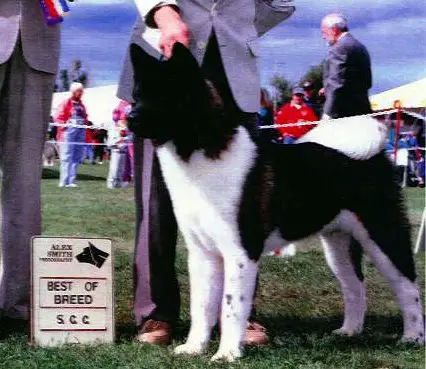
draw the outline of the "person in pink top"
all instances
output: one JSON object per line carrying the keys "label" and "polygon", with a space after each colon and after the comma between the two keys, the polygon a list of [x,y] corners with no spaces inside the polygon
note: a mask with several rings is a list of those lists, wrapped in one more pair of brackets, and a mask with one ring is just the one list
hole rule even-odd
{"label": "person in pink top", "polygon": [[[134,155],[133,142],[133,135],[130,131],[126,137],[126,157],[124,166],[123,175],[122,182],[123,180],[123,185],[129,184],[132,180],[133,176],[133,159]],[[131,109],[131,104],[125,100],[121,100],[118,106],[113,112],[113,120],[117,122],[120,120],[127,120],[127,115]]]}
{"label": "person in pink top", "polygon": [[108,134],[108,145],[111,149],[111,155],[109,171],[107,182],[107,188],[116,188],[125,187],[128,181],[124,181],[126,166],[126,162],[128,154],[128,143],[131,137],[128,129],[127,128],[127,115],[131,109],[131,104],[123,100],[122,100],[113,112],[113,117],[114,123]]}

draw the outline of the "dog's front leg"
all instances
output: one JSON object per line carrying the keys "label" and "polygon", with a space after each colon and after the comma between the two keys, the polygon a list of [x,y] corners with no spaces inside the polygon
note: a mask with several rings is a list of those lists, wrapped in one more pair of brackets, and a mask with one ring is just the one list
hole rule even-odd
{"label": "dog's front leg", "polygon": [[186,343],[175,348],[174,352],[177,354],[183,354],[192,355],[201,354],[207,346],[210,339],[211,331],[217,322],[222,294],[223,288],[223,265],[222,260],[218,255],[205,251],[197,246],[188,246],[189,253],[188,262],[190,282],[190,297],[191,327]]}
{"label": "dog's front leg", "polygon": [[222,302],[221,321],[221,336],[219,348],[217,352],[212,358],[213,361],[220,360],[231,362],[236,358],[241,357],[242,353],[247,322],[251,309],[255,286],[258,267],[257,263],[250,260],[243,249],[224,255],[224,267],[225,271],[224,284],[224,290]]}

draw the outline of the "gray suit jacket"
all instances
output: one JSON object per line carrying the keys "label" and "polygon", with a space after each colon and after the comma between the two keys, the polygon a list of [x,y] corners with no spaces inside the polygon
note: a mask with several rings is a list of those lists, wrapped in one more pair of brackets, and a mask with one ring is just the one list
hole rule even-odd
{"label": "gray suit jacket", "polygon": [[52,27],[46,25],[44,19],[38,0],[0,0],[0,64],[5,63],[10,58],[20,35],[21,39],[23,52],[25,59],[31,68],[36,70],[53,74],[57,72],[59,55],[60,31],[60,26],[57,25]]}
{"label": "gray suit jacket", "polygon": [[[183,0],[179,1],[163,1],[162,4],[166,3],[178,6],[183,20],[188,24],[191,34],[190,50],[201,65],[206,49],[207,43],[213,28],[216,34],[225,70],[234,98],[242,111],[255,112],[259,109],[260,95],[260,80],[257,62],[258,53],[255,42],[263,34],[293,14],[295,8],[292,0],[250,0],[216,0]],[[155,34],[152,11],[160,2],[155,0],[136,1],[141,17],[136,23],[130,42],[138,44],[154,55],[159,55],[155,49],[159,39]],[[132,101],[133,75],[131,64],[127,55],[120,82],[118,97]]]}
{"label": "gray suit jacket", "polygon": [[371,108],[368,96],[368,91],[372,85],[371,63],[369,54],[365,46],[348,33],[341,38],[330,48],[329,53],[324,65],[323,83],[325,91],[326,101],[324,107],[324,113],[334,118],[371,113]]}

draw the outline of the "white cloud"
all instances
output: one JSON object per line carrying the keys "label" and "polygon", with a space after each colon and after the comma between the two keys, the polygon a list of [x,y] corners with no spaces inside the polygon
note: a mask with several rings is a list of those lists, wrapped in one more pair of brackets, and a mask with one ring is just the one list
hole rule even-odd
{"label": "white cloud", "polygon": [[367,33],[374,37],[383,36],[388,37],[392,36],[396,36],[400,38],[408,34],[420,34],[424,35],[424,31],[426,27],[426,19],[422,16],[414,16],[410,17],[401,17],[396,23],[396,19],[388,20],[382,20],[368,23],[363,29]]}
{"label": "white cloud", "polygon": [[[304,0],[296,0],[296,13],[287,21],[263,37],[259,42],[260,62],[263,83],[267,84],[276,67],[281,72],[292,81],[297,81],[311,65],[318,64],[325,57],[327,50],[320,34],[319,25],[322,17],[328,13],[338,11],[347,15],[353,34],[369,47],[373,59],[374,92],[397,86],[426,75],[424,60],[426,54],[425,35],[426,22],[424,2],[416,0],[351,0],[324,0],[320,1]],[[100,84],[117,82],[121,66],[121,62],[136,13],[133,0],[77,0],[72,5],[75,10],[64,24],[63,52],[61,60],[63,65],[68,65],[73,58],[78,57],[83,59],[92,74],[94,82]]]}
{"label": "white cloud", "polygon": [[[426,70],[424,62],[426,55],[426,45],[424,37],[426,25],[426,19],[419,15],[406,16],[402,15],[396,18],[372,20],[363,24],[357,24],[352,30],[354,35],[367,46],[372,57],[373,74],[374,78],[373,92],[385,90],[426,76]],[[326,54],[327,49],[316,24],[308,24],[304,27],[290,21],[282,24],[279,28],[272,31],[261,39],[259,47],[261,59],[260,61],[263,83],[268,84],[271,77],[277,70],[289,79],[295,82],[305,73],[309,66],[319,64]]]}
{"label": "white cloud", "polygon": [[392,14],[396,15],[403,9],[407,12],[413,11],[415,13],[425,13],[425,7],[423,1],[411,0],[407,0],[403,1],[399,0],[355,0],[325,0],[321,1],[303,0],[296,0],[296,11],[295,15],[302,14],[302,16],[311,15],[314,13],[318,15],[322,14],[324,15],[333,12],[340,12],[346,15],[349,19],[349,20],[360,17],[364,19],[368,19],[386,17]]}

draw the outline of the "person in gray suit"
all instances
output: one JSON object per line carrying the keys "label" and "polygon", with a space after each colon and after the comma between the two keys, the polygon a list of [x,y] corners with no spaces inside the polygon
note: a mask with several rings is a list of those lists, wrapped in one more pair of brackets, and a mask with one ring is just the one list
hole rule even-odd
{"label": "person in gray suit", "polygon": [[323,118],[338,118],[371,113],[371,108],[368,95],[368,91],[372,85],[372,77],[370,56],[366,47],[355,38],[349,31],[347,21],[343,15],[339,14],[329,14],[322,20],[321,27],[322,36],[327,41],[330,46],[328,54],[324,66],[323,80],[325,99]]}
{"label": "person in gray suit", "polygon": [[[321,25],[321,30],[322,36],[330,46],[327,58],[324,64],[323,75],[323,88],[320,92],[325,96],[322,119],[334,119],[371,113],[372,111],[368,95],[368,91],[372,86],[372,81],[371,62],[369,53],[365,46],[356,39],[349,31],[347,19],[341,14],[332,13],[323,18]],[[355,257],[362,255],[362,246],[353,238],[350,246],[351,254]]]}
{"label": "person in gray suit", "polygon": [[30,283],[30,237],[41,234],[41,219],[40,190],[43,148],[49,120],[54,83],[58,65],[60,34],[59,26],[47,26],[38,0],[0,0],[0,163],[2,174],[2,240],[0,294],[0,330],[4,329],[5,322],[12,319],[25,320],[29,319]]}
{"label": "person in gray suit", "polygon": [[[179,42],[187,46],[198,61],[207,77],[217,88],[229,113],[256,134],[257,120],[256,113],[259,109],[260,99],[260,80],[257,63],[257,38],[290,16],[295,10],[292,0],[255,0],[250,2],[241,0],[183,0],[179,1],[135,0],[140,16],[134,28],[130,42],[139,45],[152,55],[170,57],[174,43]],[[152,143],[148,140],[135,140],[135,197],[137,213],[137,227],[134,269],[134,314],[139,328],[138,341],[156,344],[170,342],[171,329],[179,318],[180,296],[175,267],[177,228],[170,199]],[[119,85],[118,96],[124,100],[132,102],[133,78],[133,68],[127,55]],[[268,342],[268,338],[263,327],[252,321],[247,327],[246,344],[260,344]]]}

